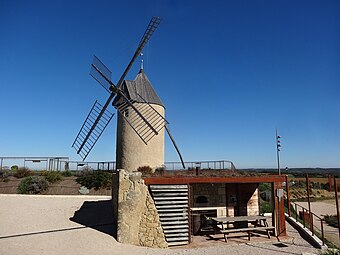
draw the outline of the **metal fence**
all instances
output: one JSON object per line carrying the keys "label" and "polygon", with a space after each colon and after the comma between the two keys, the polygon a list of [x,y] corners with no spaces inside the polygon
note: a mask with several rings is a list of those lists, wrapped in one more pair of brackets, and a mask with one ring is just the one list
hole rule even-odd
{"label": "metal fence", "polygon": [[35,170],[39,170],[60,171],[65,170],[65,162],[66,162],[70,161],[68,157],[0,157],[0,170],[5,169],[11,169],[12,166],[22,167],[26,167]]}
{"label": "metal fence", "polygon": [[[236,169],[232,161],[224,160],[219,160],[217,161],[200,161],[184,162],[185,165],[187,170],[196,169],[218,170],[236,170]],[[184,169],[181,162],[165,162],[164,164],[165,170],[184,170]]]}
{"label": "metal fence", "polygon": [[[101,170],[112,171],[116,170],[116,161],[73,161],[66,157],[0,157],[0,169],[9,169],[13,166],[23,167],[27,167],[33,170],[38,170],[61,171],[70,170],[75,171],[82,170],[85,168],[89,168],[93,170]],[[209,170],[236,170],[236,169],[232,161],[224,160],[220,160],[216,161],[199,161],[185,162],[186,169],[184,169],[181,162],[165,162],[163,166],[165,170],[190,170],[194,169]]]}

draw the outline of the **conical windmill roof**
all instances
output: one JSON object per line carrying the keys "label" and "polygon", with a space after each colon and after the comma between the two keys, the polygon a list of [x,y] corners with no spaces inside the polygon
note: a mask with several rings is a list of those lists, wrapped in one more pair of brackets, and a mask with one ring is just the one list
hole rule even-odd
{"label": "conical windmill roof", "polygon": [[[125,80],[122,86],[122,89],[127,97],[137,102],[144,103],[143,98],[146,102],[153,104],[164,106],[162,102],[157,94],[148,78],[143,69],[141,69],[134,80],[133,81],[127,80]],[[113,102],[113,105],[118,105],[122,103],[122,98],[118,96]],[[143,99],[142,99],[137,95],[140,95]]]}

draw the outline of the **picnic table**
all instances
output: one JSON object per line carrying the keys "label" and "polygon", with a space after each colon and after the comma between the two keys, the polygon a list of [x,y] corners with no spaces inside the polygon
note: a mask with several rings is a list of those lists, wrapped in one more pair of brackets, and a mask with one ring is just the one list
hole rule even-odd
{"label": "picnic table", "polygon": [[[220,233],[224,234],[225,241],[227,242],[227,236],[229,233],[246,232],[248,233],[248,240],[250,240],[251,234],[256,231],[266,231],[269,239],[270,237],[270,231],[274,231],[275,229],[274,227],[268,226],[267,217],[259,215],[252,216],[246,216],[224,217],[209,217],[215,223],[216,229],[218,229]],[[248,226],[250,222],[253,226]]]}

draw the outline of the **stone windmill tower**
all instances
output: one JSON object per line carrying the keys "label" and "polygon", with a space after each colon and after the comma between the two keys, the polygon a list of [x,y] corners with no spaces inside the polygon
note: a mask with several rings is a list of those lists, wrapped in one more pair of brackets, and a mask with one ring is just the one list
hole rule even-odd
{"label": "stone windmill tower", "polygon": [[[124,169],[132,171],[136,170],[141,166],[149,166],[154,169],[161,167],[164,163],[164,129],[160,130],[158,135],[156,136],[146,144],[143,139],[140,138],[139,134],[133,129],[129,123],[136,117],[131,107],[127,107],[123,112],[118,114],[117,125],[116,161],[117,169]],[[122,86],[122,89],[129,99],[133,101],[135,106],[143,112],[149,111],[151,106],[156,112],[148,120],[150,123],[157,118],[157,113],[163,118],[165,118],[165,107],[157,94],[144,71],[142,62],[141,68],[135,79],[133,81],[125,80]],[[122,98],[117,97],[112,103],[116,107],[123,103]],[[142,131],[145,127],[145,123],[140,123],[138,129]]]}

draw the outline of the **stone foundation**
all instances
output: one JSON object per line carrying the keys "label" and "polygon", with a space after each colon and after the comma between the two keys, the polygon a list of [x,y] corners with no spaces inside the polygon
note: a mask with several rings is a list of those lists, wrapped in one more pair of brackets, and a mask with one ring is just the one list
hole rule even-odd
{"label": "stone foundation", "polygon": [[164,248],[168,247],[160,222],[158,213],[153,200],[146,185],[145,185],[140,172],[130,172],[120,169],[113,176],[112,198],[114,210],[114,218],[117,227],[116,232],[116,237],[118,242],[150,247]]}

